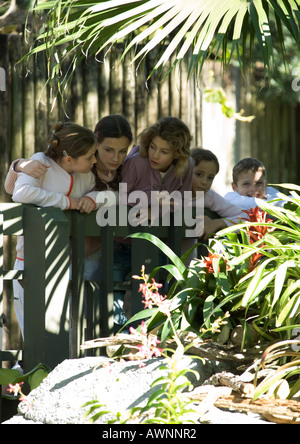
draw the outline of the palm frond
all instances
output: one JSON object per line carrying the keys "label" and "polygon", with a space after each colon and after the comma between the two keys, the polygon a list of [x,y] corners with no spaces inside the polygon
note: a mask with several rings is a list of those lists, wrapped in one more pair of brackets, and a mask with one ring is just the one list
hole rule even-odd
{"label": "palm frond", "polygon": [[[235,56],[244,70],[249,61],[254,45],[258,45],[263,62],[268,69],[272,68],[273,50],[274,40],[282,44],[282,56],[284,61],[283,27],[299,47],[300,0],[212,0],[139,0],[112,0],[97,2],[89,0],[70,0],[45,2],[36,0],[32,7],[35,14],[46,13],[48,22],[45,31],[37,36],[33,47],[26,57],[46,50],[48,57],[55,55],[59,69],[64,57],[71,51],[76,52],[72,63],[77,63],[83,56],[96,55],[104,49],[123,41],[124,47],[123,56],[131,50],[132,61],[141,60],[154,50],[160,48],[154,71],[173,61],[172,68],[190,52],[189,72],[200,71],[204,61],[209,56],[218,57],[225,65]],[[58,50],[64,44],[64,51]],[[61,72],[57,68],[54,72]]]}

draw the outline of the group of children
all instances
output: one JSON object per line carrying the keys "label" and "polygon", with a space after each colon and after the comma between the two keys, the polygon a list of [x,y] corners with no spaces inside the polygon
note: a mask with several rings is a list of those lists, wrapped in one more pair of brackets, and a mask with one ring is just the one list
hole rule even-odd
{"label": "group of children", "polygon": [[[120,183],[126,183],[128,194],[134,191],[143,191],[148,195],[153,191],[181,192],[192,191],[194,197],[197,191],[204,191],[204,207],[218,214],[219,218],[214,219],[204,216],[204,228],[200,241],[206,242],[211,235],[226,226],[240,222],[245,216],[243,210],[257,205],[255,198],[271,200],[278,198],[276,190],[267,186],[266,172],[262,163],[255,159],[247,158],[237,163],[233,170],[232,192],[228,193],[223,197],[211,189],[214,178],[219,170],[219,163],[217,158],[211,151],[201,148],[190,149],[192,138],[189,129],[180,119],[173,117],[164,117],[141,133],[138,146],[134,146],[128,154],[133,137],[130,126],[126,119],[119,115],[111,115],[103,118],[97,123],[94,132],[74,123],[61,123],[53,126],[49,136],[47,150],[43,153],[35,153],[30,160],[20,159],[14,161],[10,167],[5,183],[5,188],[15,202],[32,203],[38,206],[56,206],[64,210],[69,209],[89,213],[100,206],[96,193],[111,190],[117,193]],[[85,238],[85,280],[99,280],[101,271],[101,238]],[[124,279],[126,273],[130,271],[130,265],[127,261],[129,245],[116,240],[114,255],[115,279]],[[23,289],[16,280],[14,286],[14,294],[16,313],[23,335],[24,331],[23,313],[24,307]],[[123,293],[117,293],[114,298],[114,316],[117,330],[125,324],[126,320],[123,307]],[[17,244],[16,269],[23,269],[24,260],[22,237]]]}

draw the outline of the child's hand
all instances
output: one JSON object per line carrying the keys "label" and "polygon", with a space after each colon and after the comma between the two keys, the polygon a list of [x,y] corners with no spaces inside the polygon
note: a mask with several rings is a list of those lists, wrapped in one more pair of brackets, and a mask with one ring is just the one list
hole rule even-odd
{"label": "child's hand", "polygon": [[198,238],[202,240],[200,241],[207,241],[209,238],[211,236],[221,229],[226,228],[226,224],[223,219],[211,219],[207,216],[204,216],[204,228],[202,236]]}
{"label": "child's hand", "polygon": [[79,199],[75,198],[69,197],[70,202],[70,206],[69,209],[72,210],[76,210],[78,209],[78,205]]}
{"label": "child's hand", "polygon": [[24,173],[37,179],[44,175],[47,171],[49,167],[49,166],[45,164],[35,160],[22,160],[17,163],[16,169],[19,173],[20,172]]}
{"label": "child's hand", "polygon": [[89,213],[94,210],[95,210],[95,204],[93,200],[88,197],[84,197],[80,198],[78,203],[78,207],[77,209],[82,213]]}

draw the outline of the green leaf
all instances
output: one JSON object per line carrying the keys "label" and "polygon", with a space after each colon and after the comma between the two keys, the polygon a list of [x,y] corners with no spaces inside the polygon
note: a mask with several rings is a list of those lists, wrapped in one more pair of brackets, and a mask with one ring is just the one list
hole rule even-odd
{"label": "green leaf", "polygon": [[14,369],[12,369],[0,368],[0,385],[6,385],[10,384],[15,385],[17,381],[16,380],[22,376],[21,374],[18,370]]}
{"label": "green leaf", "polygon": [[267,285],[275,276],[276,272],[268,273],[263,279],[263,275],[268,264],[274,258],[271,258],[266,260],[256,269],[255,274],[248,287],[243,298],[242,303],[244,307],[248,306],[252,301]]}
{"label": "green leaf", "polygon": [[28,377],[28,382],[30,386],[31,391],[32,390],[38,387],[41,383],[48,375],[48,371],[45,371],[47,370],[41,368],[36,371]]}
{"label": "green leaf", "polygon": [[157,237],[151,234],[147,233],[135,233],[131,235],[128,237],[135,238],[145,239],[157,246],[173,263],[177,268],[179,272],[181,275],[181,279],[184,280],[183,276],[186,270],[186,267],[179,257],[163,242]]}

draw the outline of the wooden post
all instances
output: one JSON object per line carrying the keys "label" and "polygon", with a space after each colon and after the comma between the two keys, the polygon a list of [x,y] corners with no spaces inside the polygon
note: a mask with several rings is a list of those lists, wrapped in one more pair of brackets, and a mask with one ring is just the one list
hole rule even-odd
{"label": "wooden post", "polygon": [[52,368],[56,365],[69,357],[69,330],[68,307],[69,261],[69,229],[68,220],[60,209],[53,208],[24,207],[23,214],[24,240],[24,350],[24,370],[28,371],[41,362]]}
{"label": "wooden post", "polygon": [[[8,85],[9,71],[8,48],[8,35],[0,35],[0,59],[1,77],[0,100],[0,155],[1,159],[0,176],[0,181],[3,185],[6,176],[9,164],[9,89]],[[5,199],[5,194],[4,187],[1,187],[0,196],[2,203]]]}
{"label": "wooden post", "polygon": [[71,318],[72,322],[71,327],[71,357],[76,359],[79,355],[79,348],[84,339],[84,275],[84,217],[85,215],[75,211],[72,211],[71,217],[72,223],[71,237],[72,255],[72,270],[71,293]]}
{"label": "wooden post", "polygon": [[113,336],[114,321],[113,304],[114,299],[113,272],[114,246],[113,241],[113,227],[108,225],[101,228],[101,237],[102,241],[101,252],[101,286],[100,284],[101,291],[100,326],[101,336]]}

